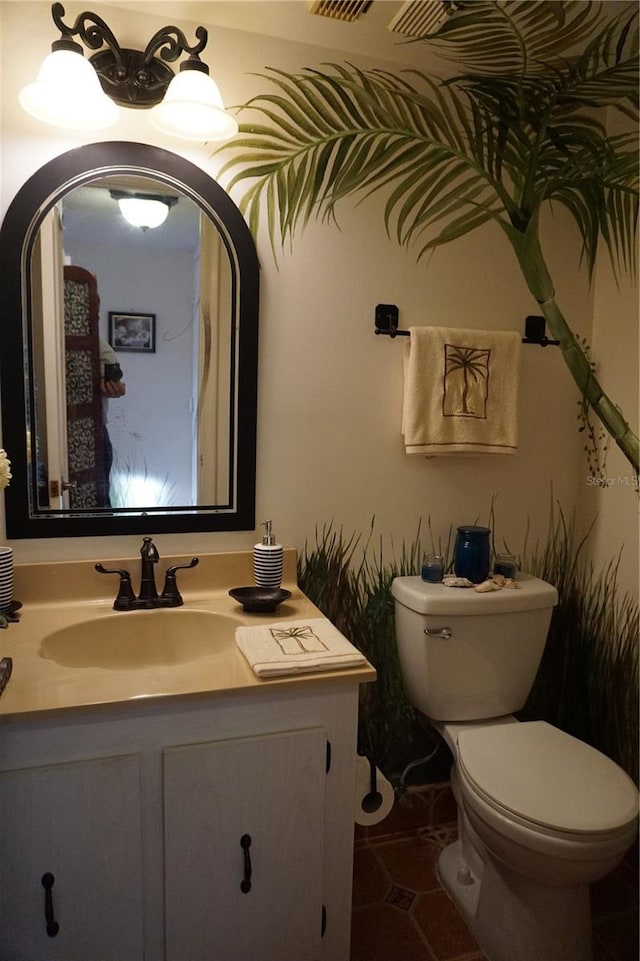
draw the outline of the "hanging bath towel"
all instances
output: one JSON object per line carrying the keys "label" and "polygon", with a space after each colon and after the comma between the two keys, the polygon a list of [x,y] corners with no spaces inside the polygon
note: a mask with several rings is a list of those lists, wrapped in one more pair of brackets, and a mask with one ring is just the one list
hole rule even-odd
{"label": "hanging bath towel", "polygon": [[406,453],[424,456],[486,454],[513,454],[517,450],[519,357],[521,338],[516,332],[490,331],[433,327],[413,327],[405,350],[404,375],[403,431]]}

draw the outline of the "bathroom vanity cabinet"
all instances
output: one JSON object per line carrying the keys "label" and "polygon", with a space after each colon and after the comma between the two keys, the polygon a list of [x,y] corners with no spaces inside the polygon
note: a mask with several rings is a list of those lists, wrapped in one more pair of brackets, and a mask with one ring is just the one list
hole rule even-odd
{"label": "bathroom vanity cabinet", "polygon": [[[358,693],[358,677],[323,678],[225,696],[140,699],[124,704],[2,718],[0,729],[0,956],[3,961],[269,961],[349,961],[354,770]],[[41,880],[49,874],[55,879],[48,893]]]}

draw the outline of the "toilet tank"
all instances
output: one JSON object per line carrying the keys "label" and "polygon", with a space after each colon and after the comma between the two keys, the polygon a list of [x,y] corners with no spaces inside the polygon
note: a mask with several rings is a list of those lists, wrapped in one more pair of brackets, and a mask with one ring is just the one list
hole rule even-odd
{"label": "toilet tank", "polygon": [[556,588],[528,574],[519,574],[519,589],[505,589],[489,593],[479,593],[469,588],[453,588],[425,582],[419,577],[395,577],[392,586],[395,608],[397,646],[406,691],[411,702],[432,720],[465,721],[502,716],[520,710],[526,702],[543,653],[552,611],[558,600]]}

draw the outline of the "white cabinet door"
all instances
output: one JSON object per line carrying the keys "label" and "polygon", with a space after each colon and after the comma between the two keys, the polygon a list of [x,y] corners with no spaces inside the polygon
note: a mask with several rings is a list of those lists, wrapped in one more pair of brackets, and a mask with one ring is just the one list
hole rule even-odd
{"label": "white cabinet door", "polygon": [[166,961],[318,961],[321,955],[323,817],[326,750],[326,735],[321,728],[250,738],[240,738],[164,750]]}
{"label": "white cabinet door", "polygon": [[[143,958],[141,838],[138,758],[134,755],[17,770],[0,773],[0,958],[4,961],[136,961]],[[42,880],[47,874],[54,878],[48,900]]]}

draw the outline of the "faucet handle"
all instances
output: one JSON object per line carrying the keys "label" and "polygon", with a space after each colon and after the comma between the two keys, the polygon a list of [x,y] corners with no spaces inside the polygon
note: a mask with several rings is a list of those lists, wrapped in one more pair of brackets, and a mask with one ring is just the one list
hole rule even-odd
{"label": "faucet handle", "polygon": [[132,588],[130,574],[128,571],[121,569],[106,569],[101,563],[95,563],[95,570],[102,574],[119,574],[120,580],[118,593],[113,605],[115,610],[129,610],[134,606],[136,598]]}
{"label": "faucet handle", "polygon": [[191,561],[186,564],[173,566],[168,568],[165,574],[165,581],[163,590],[160,599],[162,607],[175,607],[183,605],[183,599],[178,589],[177,585],[176,572],[182,569],[189,569],[198,565],[200,559],[194,556]]}

